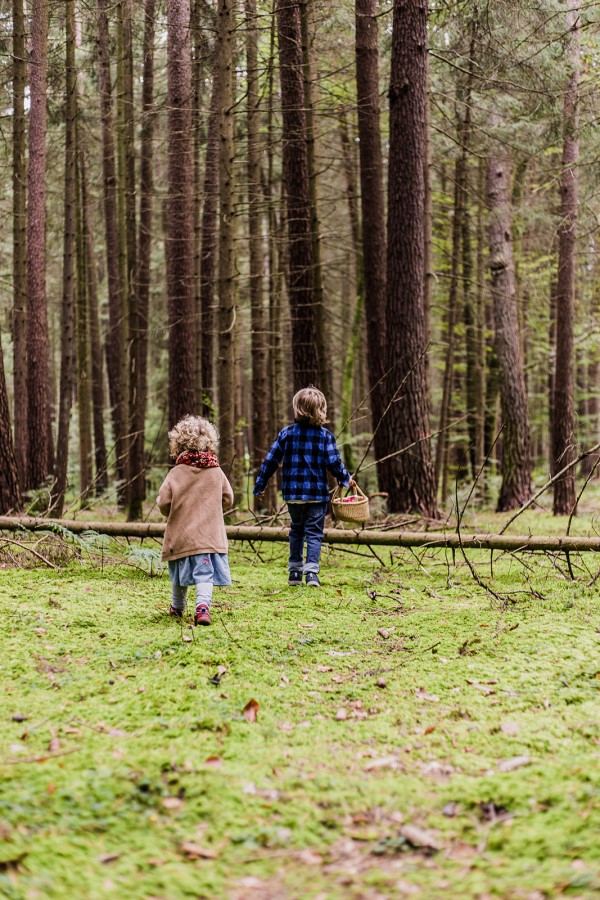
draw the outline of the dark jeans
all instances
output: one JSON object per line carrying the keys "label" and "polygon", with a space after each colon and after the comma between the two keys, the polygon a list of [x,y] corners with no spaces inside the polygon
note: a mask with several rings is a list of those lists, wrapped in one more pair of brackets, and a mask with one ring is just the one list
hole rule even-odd
{"label": "dark jeans", "polygon": [[[327,502],[321,503],[288,503],[288,509],[291,520],[289,539],[290,554],[288,567],[289,571],[300,571],[305,574],[311,572],[318,573],[320,568],[319,562],[323,537],[324,522],[327,509]],[[306,543],[306,563],[303,564],[303,555],[304,543]]]}

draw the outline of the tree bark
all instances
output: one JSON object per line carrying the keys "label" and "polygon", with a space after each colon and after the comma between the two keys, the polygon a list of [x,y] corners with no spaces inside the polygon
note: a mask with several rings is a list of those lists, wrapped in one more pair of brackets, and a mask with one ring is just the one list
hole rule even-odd
{"label": "tree bark", "polygon": [[11,512],[19,512],[22,508],[22,502],[18,474],[10,425],[10,417],[4,366],[3,354],[0,341],[0,513],[5,515]]}
{"label": "tree bark", "polygon": [[46,234],[46,117],[47,83],[48,21],[49,15],[48,0],[32,0],[31,9],[30,103],[29,122],[28,208],[28,315],[28,345],[27,349],[28,371],[28,486],[36,488],[43,484],[51,469],[50,394],[50,364],[46,294]]}
{"label": "tree bark", "polygon": [[26,30],[23,0],[13,0],[13,202],[13,302],[12,331],[13,343],[14,447],[19,483],[25,487],[27,480],[27,446],[28,442],[27,407],[27,214],[26,208],[27,196],[27,166],[25,157],[26,143],[26,123],[24,102],[27,73],[25,37]]}
{"label": "tree bark", "polygon": [[219,80],[213,75],[207,132],[201,224],[200,292],[199,325],[198,341],[201,347],[201,373],[202,407],[204,415],[214,415],[215,404],[214,387],[214,326],[215,284],[217,257],[218,216],[219,194],[219,129],[220,111]]}
{"label": "tree bark", "polygon": [[499,371],[501,410],[503,428],[502,483],[497,505],[498,512],[518,507],[528,499],[531,493],[531,461],[529,415],[522,361],[514,278],[514,264],[511,240],[510,191],[510,168],[508,160],[499,155],[490,157],[488,164],[487,193],[490,216],[489,234],[490,244],[490,265],[495,328],[495,337]]}
{"label": "tree bark", "polygon": [[66,88],[65,107],[65,151],[64,196],[63,275],[61,326],[61,361],[58,428],[55,470],[51,498],[51,506],[54,516],[62,516],[67,480],[70,420],[74,387],[75,359],[75,305],[77,270],[76,263],[77,244],[76,223],[77,123],[77,74],[75,60],[75,9],[74,0],[65,0],[66,40],[65,83]]}
{"label": "tree bark", "polygon": [[276,10],[278,31],[283,127],[283,175],[285,188],[288,247],[288,290],[291,314],[293,387],[297,390],[309,384],[319,385],[319,370],[316,337],[316,321],[313,276],[313,252],[311,228],[311,210],[308,165],[301,26],[299,0],[276,0]]}
{"label": "tree bark", "polygon": [[[356,32],[356,76],[357,90],[363,261],[370,398],[376,460],[382,459],[388,452],[382,421],[385,409],[383,380],[386,372],[386,360],[382,349],[386,344],[385,312],[386,296],[386,239],[385,204],[380,126],[378,29],[377,24],[378,0],[356,0],[355,10]],[[378,463],[377,471],[380,490],[387,491],[384,466]]]}
{"label": "tree bark", "polygon": [[[558,274],[556,308],[556,355],[552,433],[554,473],[570,463],[575,455],[573,325],[574,321],[576,248],[578,205],[578,167],[579,151],[578,128],[578,103],[580,68],[579,1],[568,0],[567,22],[569,37],[566,53],[571,71],[565,88],[563,111],[563,142],[560,220],[558,228]],[[571,514],[575,504],[575,471],[571,469],[555,484],[553,509],[554,515]]]}
{"label": "tree bark", "polygon": [[196,407],[195,368],[194,287],[194,261],[192,219],[192,138],[191,125],[192,95],[190,37],[190,0],[167,0],[168,51],[168,126],[169,138],[168,161],[167,249],[167,287],[169,311],[169,424],[173,425],[185,415],[193,413]]}
{"label": "tree bark", "polygon": [[88,291],[90,283],[86,246],[83,175],[82,156],[78,141],[77,164],[76,168],[77,174],[77,281],[75,315],[77,370],[77,394],[79,417],[79,499],[82,506],[87,505],[93,482],[92,467],[92,373],[89,302]]}
{"label": "tree bark", "polygon": [[[247,36],[246,41],[247,69],[248,74],[247,101],[248,185],[248,226],[251,318],[252,388],[251,418],[252,428],[252,467],[254,476],[258,471],[269,445],[268,423],[270,394],[267,369],[268,353],[263,285],[263,218],[262,214],[263,200],[261,177],[261,160],[263,147],[260,132],[260,108],[256,0],[245,0]],[[255,508],[259,505],[255,499]]]}
{"label": "tree bark", "polygon": [[119,481],[124,484],[125,472],[126,398],[122,366],[125,350],[122,333],[124,317],[121,275],[119,263],[120,250],[117,199],[117,177],[115,163],[108,19],[109,0],[97,0],[97,11],[99,82],[101,109],[103,192],[106,256],[107,264],[109,321],[105,346],[109,390],[116,458],[116,470]]}
{"label": "tree bark", "polygon": [[235,436],[236,408],[236,324],[237,312],[235,298],[234,214],[235,204],[234,154],[234,54],[235,8],[232,0],[219,0],[217,11],[217,49],[215,75],[219,83],[219,251],[218,274],[218,344],[217,377],[221,464],[230,479],[237,473],[242,460],[236,460]]}
{"label": "tree bark", "polygon": [[413,450],[387,460],[384,464],[384,482],[387,488],[389,509],[393,512],[417,511],[430,517],[437,516],[434,472],[431,457],[428,400],[425,355],[426,351],[424,289],[424,232],[425,204],[424,161],[426,149],[426,99],[427,8],[424,0],[407,0],[395,4],[393,15],[391,73],[389,94],[390,120],[388,195],[387,296],[386,312],[387,342],[386,364],[389,371],[384,383],[387,412],[384,423],[388,452],[416,443]]}
{"label": "tree bark", "polygon": [[155,0],[145,0],[144,16],[143,73],[140,175],[139,227],[136,252],[136,267],[133,290],[135,316],[130,319],[131,330],[130,369],[130,406],[131,438],[129,462],[130,485],[128,519],[133,520],[141,517],[142,505],[146,495],[145,486],[145,424],[147,385],[148,318],[152,239],[154,110],[153,106],[154,74]]}

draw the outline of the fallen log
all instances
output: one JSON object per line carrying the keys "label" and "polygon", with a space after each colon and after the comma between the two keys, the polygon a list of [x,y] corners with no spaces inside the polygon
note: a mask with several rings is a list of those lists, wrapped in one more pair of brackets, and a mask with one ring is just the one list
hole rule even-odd
{"label": "fallen log", "polygon": [[[485,533],[473,534],[452,531],[442,532],[357,530],[342,528],[331,528],[324,531],[324,542],[329,544],[401,547],[443,548],[517,551],[523,550],[532,551],[569,552],[600,551],[600,537],[517,535]],[[21,531],[52,530],[55,525],[77,534],[91,531],[115,537],[152,538],[160,539],[164,536],[165,523],[115,522],[93,522],[81,520],[47,519],[32,517],[14,517],[0,516],[0,531]],[[226,527],[230,541],[267,542],[288,542],[288,531],[287,527],[232,525]]]}

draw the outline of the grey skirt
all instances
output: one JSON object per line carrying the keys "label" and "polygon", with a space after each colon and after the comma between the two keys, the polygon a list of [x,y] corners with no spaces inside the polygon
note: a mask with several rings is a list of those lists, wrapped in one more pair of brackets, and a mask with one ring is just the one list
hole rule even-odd
{"label": "grey skirt", "polygon": [[168,562],[169,577],[174,585],[185,587],[203,583],[211,583],[217,586],[225,586],[232,585],[227,553],[203,553],[193,555],[176,560]]}

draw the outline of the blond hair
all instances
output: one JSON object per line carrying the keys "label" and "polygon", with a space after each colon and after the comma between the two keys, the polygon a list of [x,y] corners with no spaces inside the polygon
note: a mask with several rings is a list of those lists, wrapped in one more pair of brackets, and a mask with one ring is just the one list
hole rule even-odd
{"label": "blond hair", "polygon": [[219,442],[219,434],[215,426],[207,420],[201,417],[188,415],[179,421],[168,433],[170,455],[175,458],[185,451],[195,450],[217,453]]}
{"label": "blond hair", "polygon": [[303,418],[308,419],[311,425],[316,426],[324,425],[327,421],[327,402],[323,393],[312,385],[300,390],[294,395],[292,403],[295,418]]}

